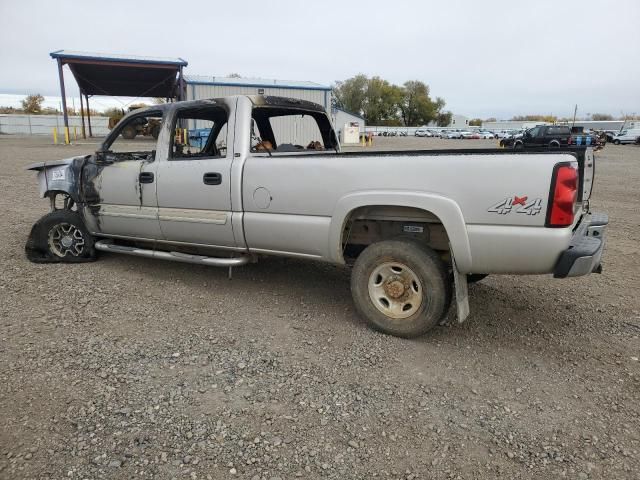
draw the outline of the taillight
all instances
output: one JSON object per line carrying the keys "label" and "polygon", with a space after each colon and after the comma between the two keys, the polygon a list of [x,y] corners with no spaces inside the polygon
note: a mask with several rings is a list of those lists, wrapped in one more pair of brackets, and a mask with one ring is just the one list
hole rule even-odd
{"label": "taillight", "polygon": [[551,196],[548,209],[546,226],[551,227],[564,227],[572,225],[574,218],[574,208],[577,197],[578,181],[578,174],[577,170],[574,166],[567,164],[556,165],[552,179],[552,185]]}
{"label": "taillight", "polygon": [[568,141],[568,145],[572,145],[573,143],[573,137],[571,136],[569,136]]}

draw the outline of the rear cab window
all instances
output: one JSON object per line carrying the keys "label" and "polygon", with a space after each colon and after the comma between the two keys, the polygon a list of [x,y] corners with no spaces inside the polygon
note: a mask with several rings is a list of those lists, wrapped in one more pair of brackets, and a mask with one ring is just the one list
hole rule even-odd
{"label": "rear cab window", "polygon": [[337,142],[330,122],[324,111],[305,110],[300,108],[277,105],[257,105],[252,109],[251,130],[251,153],[265,155],[301,153],[309,154],[336,150]]}

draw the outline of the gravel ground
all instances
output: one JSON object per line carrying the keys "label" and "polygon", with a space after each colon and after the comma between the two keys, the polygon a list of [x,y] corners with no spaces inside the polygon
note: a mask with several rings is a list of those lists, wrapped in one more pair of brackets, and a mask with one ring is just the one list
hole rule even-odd
{"label": "gravel ground", "polygon": [[[600,155],[593,206],[611,215],[603,275],[561,281],[546,277],[493,276],[470,289],[472,315],[465,324],[450,323],[417,340],[409,341],[373,333],[357,316],[350,300],[348,271],[340,267],[274,257],[236,270],[230,282],[224,270],[106,254],[95,263],[76,265],[38,265],[27,262],[22,249],[32,223],[48,210],[47,201],[38,199],[35,176],[21,168],[30,162],[90,152],[95,145],[51,146],[48,139],[0,136],[1,231],[0,323],[0,478],[188,478],[196,479],[383,478],[396,479],[553,478],[637,479],[640,468],[640,295],[638,240],[640,233],[640,147],[608,145]],[[375,148],[439,147],[461,145],[460,141],[407,138],[377,138]],[[495,142],[469,141],[464,146],[491,145]]]}

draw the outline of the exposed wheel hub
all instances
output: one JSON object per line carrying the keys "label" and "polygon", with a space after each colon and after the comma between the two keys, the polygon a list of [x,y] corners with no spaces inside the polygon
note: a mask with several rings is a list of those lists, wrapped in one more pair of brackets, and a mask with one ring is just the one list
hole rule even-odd
{"label": "exposed wheel hub", "polygon": [[402,297],[405,293],[406,288],[403,282],[399,279],[392,279],[384,284],[384,288],[385,292],[391,297],[395,299]]}
{"label": "exposed wheel hub", "polygon": [[409,317],[417,311],[422,303],[424,294],[421,282],[415,272],[407,266],[398,262],[388,262],[380,265],[371,272],[368,284],[369,295],[372,302],[380,311],[391,318],[400,319]]}

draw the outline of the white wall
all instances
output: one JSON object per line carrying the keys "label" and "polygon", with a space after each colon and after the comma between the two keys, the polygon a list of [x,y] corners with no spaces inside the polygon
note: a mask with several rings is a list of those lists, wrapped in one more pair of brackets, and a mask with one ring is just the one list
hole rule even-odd
{"label": "white wall", "polygon": [[[57,127],[59,136],[63,136],[64,119],[62,115],[38,115],[16,114],[0,114],[0,134],[52,135],[53,128]],[[108,117],[91,117],[92,132],[94,136],[106,136],[110,131],[108,128]],[[73,136],[73,127],[77,127],[77,136],[81,135],[81,116],[68,116],[71,136]],[[85,117],[85,126],[87,137],[89,133],[87,121]]]}

